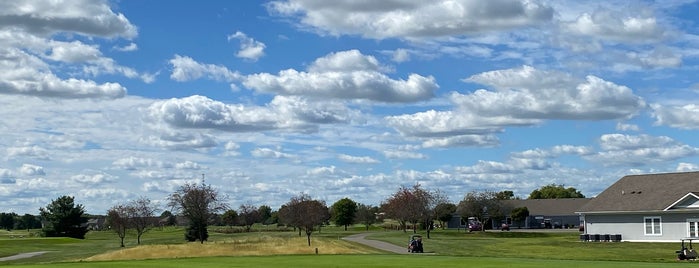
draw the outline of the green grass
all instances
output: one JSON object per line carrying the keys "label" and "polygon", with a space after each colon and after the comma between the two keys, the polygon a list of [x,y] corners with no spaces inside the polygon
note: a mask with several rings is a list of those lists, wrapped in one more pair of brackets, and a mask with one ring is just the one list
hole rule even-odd
{"label": "green grass", "polygon": [[[427,239],[424,232],[418,232],[424,236],[425,251],[435,255],[375,255],[286,255],[255,257],[212,257],[125,261],[85,262],[78,261],[88,257],[120,249],[117,236],[111,232],[89,232],[85,240],[62,238],[41,238],[22,235],[22,231],[10,234],[0,232],[0,257],[26,252],[49,251],[45,254],[32,258],[0,263],[0,267],[184,267],[313,267],[436,267],[440,266],[511,267],[620,267],[675,267],[688,264],[676,262],[674,251],[679,247],[679,243],[607,243],[579,242],[577,232],[534,233],[518,232],[480,232],[468,233],[451,230],[437,230],[432,232],[431,239]],[[180,228],[165,228],[149,230],[142,238],[142,245],[168,245],[185,243],[183,237],[184,230]],[[210,230],[210,241],[215,242],[263,235],[270,236],[282,236],[297,235],[292,231],[282,232],[266,227],[257,229],[265,232],[243,233],[218,233]],[[346,232],[343,227],[324,227],[321,232],[313,232],[312,239],[328,239],[337,240],[341,237],[366,231],[362,225],[350,227]],[[371,238],[390,242],[403,246],[412,232],[389,231],[373,228]],[[125,241],[128,249],[136,246],[135,235],[130,234]]]}

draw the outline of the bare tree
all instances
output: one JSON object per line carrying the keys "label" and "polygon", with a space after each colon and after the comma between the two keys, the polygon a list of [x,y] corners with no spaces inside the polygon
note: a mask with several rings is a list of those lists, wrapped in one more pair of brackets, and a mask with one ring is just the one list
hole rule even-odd
{"label": "bare tree", "polygon": [[287,222],[304,230],[307,236],[308,246],[311,246],[311,240],[310,238],[315,226],[318,226],[327,221],[330,217],[329,211],[324,201],[314,200],[307,195],[301,194],[300,196],[292,197],[289,203],[285,204],[280,211],[280,219],[283,218],[285,223]]}
{"label": "bare tree", "polygon": [[249,204],[244,204],[239,207],[238,219],[239,225],[245,226],[246,232],[250,232],[253,225],[261,220],[260,214],[258,208],[252,204],[248,203]]}
{"label": "bare tree", "polygon": [[128,212],[128,208],[123,205],[115,205],[107,211],[107,222],[112,230],[117,234],[120,239],[120,246],[125,248],[124,241],[125,236],[127,230],[129,226]]}
{"label": "bare tree", "polygon": [[377,221],[376,219],[378,211],[378,208],[374,206],[362,204],[360,202],[357,206],[357,210],[355,216],[355,221],[359,223],[361,223],[365,225],[367,232],[369,229],[369,227]]}
{"label": "bare tree", "polygon": [[216,189],[204,183],[199,184],[195,183],[186,183],[168,197],[169,204],[174,210],[178,211],[189,220],[189,226],[185,234],[185,238],[189,241],[194,241],[198,240],[202,243],[209,238],[207,228],[209,222],[216,213],[228,209],[228,206],[224,203],[225,197],[220,194]]}
{"label": "bare tree", "polygon": [[153,227],[156,223],[155,213],[158,210],[156,206],[151,203],[151,200],[145,197],[141,197],[137,199],[130,202],[127,206],[129,217],[130,222],[132,227],[136,230],[137,236],[137,244],[141,245],[140,244],[142,235]]}

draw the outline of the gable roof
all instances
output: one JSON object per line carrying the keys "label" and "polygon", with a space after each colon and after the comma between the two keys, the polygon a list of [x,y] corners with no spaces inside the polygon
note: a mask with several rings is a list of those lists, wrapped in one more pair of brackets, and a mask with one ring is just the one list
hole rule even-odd
{"label": "gable roof", "polygon": [[594,198],[579,210],[580,213],[619,212],[658,211],[669,210],[672,206],[687,198],[689,193],[694,193],[699,192],[699,172],[686,172],[682,173],[647,174],[643,175],[629,175],[622,178]]}
{"label": "gable roof", "polygon": [[535,199],[513,200],[503,200],[502,202],[511,209],[522,207],[527,207],[530,216],[541,215],[554,216],[573,215],[585,204],[591,200],[590,198],[563,198],[561,199]]}

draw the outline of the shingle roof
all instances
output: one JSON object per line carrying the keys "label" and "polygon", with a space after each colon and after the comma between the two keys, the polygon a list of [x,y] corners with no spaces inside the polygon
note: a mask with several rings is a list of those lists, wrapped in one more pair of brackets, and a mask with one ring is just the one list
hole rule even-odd
{"label": "shingle roof", "polygon": [[684,173],[676,173],[633,175],[625,176],[594,198],[579,210],[579,212],[597,212],[646,211],[659,211],[663,210],[690,192],[699,192],[699,172],[686,172]]}
{"label": "shingle roof", "polygon": [[565,198],[561,199],[535,199],[513,200],[503,200],[503,203],[507,206],[513,209],[519,207],[527,207],[530,215],[544,215],[553,216],[574,215],[584,205],[592,199],[589,198]]}

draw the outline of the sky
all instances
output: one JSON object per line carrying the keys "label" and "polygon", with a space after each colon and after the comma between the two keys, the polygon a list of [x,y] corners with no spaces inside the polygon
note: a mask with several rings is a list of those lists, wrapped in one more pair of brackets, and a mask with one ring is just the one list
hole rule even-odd
{"label": "sky", "polygon": [[551,184],[574,187],[590,198],[627,174],[699,171],[699,16],[699,2],[687,0],[649,1],[445,0],[360,0],[190,1],[21,0],[0,2],[0,153],[0,211],[36,214],[54,199],[69,194],[91,214],[103,214],[114,205],[145,196],[165,210],[166,198],[185,183],[208,183],[226,197],[232,209],[244,204],[267,205],[275,209],[302,192],[331,204],[345,196],[364,204],[378,205],[403,186],[421,185],[425,189],[442,192],[455,204],[471,191],[510,191],[525,199],[532,190]]}

